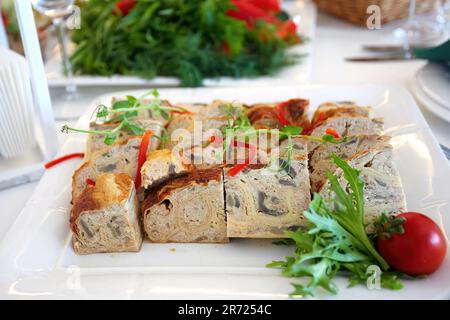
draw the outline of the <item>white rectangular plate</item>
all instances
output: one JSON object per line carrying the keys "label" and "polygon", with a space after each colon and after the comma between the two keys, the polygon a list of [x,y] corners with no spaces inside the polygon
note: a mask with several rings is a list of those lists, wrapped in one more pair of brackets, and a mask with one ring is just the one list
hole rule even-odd
{"label": "white rectangular plate", "polygon": [[[285,85],[294,83],[305,83],[309,82],[311,72],[312,56],[312,40],[314,37],[317,13],[316,5],[311,0],[297,0],[290,2],[285,2],[282,7],[288,11],[298,26],[298,33],[310,40],[303,44],[295,46],[289,49],[290,53],[305,55],[297,64],[285,68],[273,76],[268,76],[253,78],[234,79],[227,77],[223,77],[215,79],[207,79],[203,82],[205,86],[242,86],[247,85],[251,86],[272,84]],[[100,86],[159,86],[172,87],[180,84],[178,79],[173,77],[156,77],[152,80],[148,80],[133,76],[114,75],[113,77],[81,75],[74,76],[74,82],[79,86],[91,86],[95,85]],[[64,86],[68,83],[62,72],[61,61],[59,53],[56,47],[53,54],[47,62],[45,68],[49,86],[54,87]]]}
{"label": "white rectangular plate", "polygon": [[[281,277],[278,270],[264,268],[266,264],[275,259],[281,259],[292,252],[292,248],[272,245],[270,241],[248,240],[232,240],[230,244],[153,244],[145,242],[140,253],[101,254],[78,256],[71,249],[69,223],[71,175],[80,161],[72,160],[53,168],[45,173],[33,195],[0,245],[0,298],[174,298],[182,299],[191,298],[287,298],[291,288],[289,284],[300,280]],[[214,99],[239,100],[249,103],[285,100],[294,97],[310,98],[312,109],[324,101],[353,100],[360,104],[373,106],[375,116],[385,117],[387,135],[391,135],[395,151],[395,159],[403,181],[409,209],[425,213],[434,219],[446,233],[450,233],[450,168],[422,115],[408,92],[403,87],[378,85],[357,85],[351,86],[301,86],[253,88],[191,89],[160,89],[161,97],[176,102],[208,102]],[[336,281],[340,289],[338,296],[331,296],[318,289],[318,298],[362,299],[407,299],[448,298],[450,293],[450,258],[448,254],[445,262],[436,273],[424,279],[405,282],[405,288],[399,291],[379,290],[368,290],[363,285],[347,290],[345,277],[337,277]],[[141,90],[115,93],[98,97],[77,125],[86,126],[93,109],[99,102],[108,103],[112,96],[141,95]],[[73,134],[62,147],[61,154],[84,151],[85,135]]]}

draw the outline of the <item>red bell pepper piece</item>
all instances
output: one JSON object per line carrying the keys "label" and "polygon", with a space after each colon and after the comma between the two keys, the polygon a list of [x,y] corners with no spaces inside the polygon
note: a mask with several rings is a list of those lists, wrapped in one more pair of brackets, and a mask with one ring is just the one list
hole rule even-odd
{"label": "red bell pepper piece", "polygon": [[[254,158],[256,155],[256,147],[247,143],[245,143],[237,140],[233,141],[233,146],[236,147],[242,147],[250,150],[249,158],[248,156],[244,161],[244,163],[234,165],[228,172],[228,176],[234,176],[247,167]],[[215,136],[211,136],[208,140],[212,143],[219,143],[217,144],[223,143],[224,139]]]}
{"label": "red bell pepper piece", "polygon": [[246,0],[246,2],[248,2],[254,5],[254,6],[258,7],[266,12],[279,13],[281,10],[280,4],[278,0]]}
{"label": "red bell pepper piece", "polygon": [[297,27],[295,23],[291,20],[286,20],[288,21],[281,22],[278,26],[277,30],[278,36],[282,39],[287,40],[291,38],[296,40],[296,42],[300,40],[299,39],[297,33]]}
{"label": "red bell pepper piece", "polygon": [[330,135],[334,137],[335,139],[339,139],[340,137],[339,133],[333,128],[327,128],[325,132],[325,133]]}
{"label": "red bell pepper piece", "polygon": [[56,165],[69,159],[76,158],[82,158],[84,157],[84,153],[73,153],[71,154],[65,155],[55,159],[49,162],[44,165],[45,169],[48,169]]}
{"label": "red bell pepper piece", "polygon": [[323,113],[319,113],[317,117],[313,119],[312,123],[311,124],[308,129],[303,131],[303,134],[307,135],[311,134],[312,131],[321,124],[325,121],[325,113],[321,112]]}
{"label": "red bell pepper piece", "polygon": [[115,5],[115,9],[118,9],[124,16],[128,15],[131,10],[135,7],[136,3],[136,1],[134,0],[119,0]]}
{"label": "red bell pepper piece", "polygon": [[236,175],[240,172],[247,167],[254,158],[256,155],[256,147],[247,143],[242,142],[238,141],[234,141],[233,145],[239,147],[243,147],[250,150],[250,154],[249,155],[244,161],[244,163],[234,165],[228,172],[228,176],[232,177]]}
{"label": "red bell pepper piece", "polygon": [[181,115],[186,114],[192,114],[192,112],[184,108],[181,109],[183,110],[171,110],[170,113],[173,114],[177,114]]}
{"label": "red bell pepper piece", "polygon": [[285,117],[285,108],[287,104],[288,106],[289,101],[284,101],[286,102],[282,102],[277,105],[277,116],[278,120],[283,127],[288,125],[290,124],[289,120]]}
{"label": "red bell pepper piece", "polygon": [[87,177],[86,182],[88,185],[95,186],[96,184],[97,183],[93,180],[89,178],[88,179]]}
{"label": "red bell pepper piece", "polygon": [[138,163],[136,175],[135,180],[135,184],[136,190],[141,184],[141,169],[146,160],[148,147],[150,143],[150,139],[153,134],[152,130],[147,130],[143,136],[139,147],[138,159]]}
{"label": "red bell pepper piece", "polygon": [[270,15],[262,9],[247,1],[243,0],[232,0],[232,2],[236,7],[236,9],[228,10],[227,15],[236,19],[245,21],[250,29],[256,20],[263,20],[271,23],[275,23],[279,20],[275,17]]}

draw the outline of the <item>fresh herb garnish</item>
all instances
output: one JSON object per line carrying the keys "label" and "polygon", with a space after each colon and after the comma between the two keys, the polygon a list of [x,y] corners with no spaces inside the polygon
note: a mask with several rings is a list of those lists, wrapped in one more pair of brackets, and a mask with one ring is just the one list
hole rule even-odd
{"label": "fresh herb garnish", "polygon": [[365,231],[364,216],[364,201],[363,197],[364,183],[359,177],[359,171],[353,168],[333,153],[332,158],[335,163],[343,172],[348,184],[348,192],[341,186],[336,176],[328,172],[327,176],[330,181],[331,189],[335,195],[333,199],[326,200],[316,193],[304,214],[309,223],[306,229],[294,231],[286,231],[286,235],[293,241],[286,240],[286,243],[295,242],[296,249],[293,256],[287,257],[285,261],[275,261],[266,266],[282,269],[282,274],[288,277],[305,277],[310,279],[306,285],[298,284],[293,284],[294,290],[290,295],[297,296],[313,296],[317,288],[320,287],[331,293],[336,294],[338,289],[332,280],[338,271],[346,271],[351,273],[349,287],[364,282],[368,279],[367,268],[372,265],[378,266],[382,270],[381,279],[381,287],[392,289],[401,289],[402,285],[399,279],[399,273],[389,271],[389,266],[377,251]]}
{"label": "fresh herb garnish", "polygon": [[282,22],[283,29],[260,19],[249,28],[246,22],[226,15],[236,7],[229,0],[151,1],[136,1],[132,9],[123,14],[115,14],[117,0],[91,0],[83,3],[81,9],[81,29],[74,30],[72,39],[77,48],[71,57],[74,73],[109,76],[114,74],[134,75],[149,79],[159,76],[174,76],[179,78],[182,86],[201,86],[204,78],[213,78],[224,76],[239,78],[274,74],[283,67],[298,62],[301,56],[286,52],[286,49],[296,42],[289,41],[293,37],[280,37],[281,30],[286,34],[284,25],[296,28],[291,21]]}
{"label": "fresh herb garnish", "polygon": [[[74,132],[100,135],[104,136],[104,143],[107,145],[112,145],[117,139],[121,130],[126,130],[134,135],[142,135],[147,131],[131,120],[138,116],[138,112],[141,111],[149,110],[156,116],[160,116],[165,119],[169,119],[170,117],[168,113],[172,111],[180,112],[184,112],[185,108],[166,106],[162,105],[159,99],[159,92],[155,89],[151,90],[137,98],[133,96],[126,96],[126,100],[119,100],[114,102],[110,108],[109,108],[102,104],[97,107],[94,112],[96,121],[103,120],[105,124],[116,124],[117,126],[110,130],[86,130],[74,128],[64,125],[61,130],[63,133]],[[150,94],[154,98],[148,102],[145,100]],[[159,138],[162,142],[162,138],[154,135],[155,138]],[[164,138],[166,141],[167,137]]]}

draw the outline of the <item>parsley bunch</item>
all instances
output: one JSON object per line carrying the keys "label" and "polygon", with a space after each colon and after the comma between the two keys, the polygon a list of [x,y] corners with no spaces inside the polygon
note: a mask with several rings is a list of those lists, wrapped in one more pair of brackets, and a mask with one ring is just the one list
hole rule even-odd
{"label": "parsley bunch", "polygon": [[353,168],[333,153],[332,158],[336,165],[341,168],[348,183],[349,191],[345,191],[338,181],[337,177],[328,172],[327,176],[331,184],[331,188],[336,196],[328,202],[318,194],[314,194],[313,199],[304,215],[309,223],[307,230],[285,231],[289,238],[278,243],[283,244],[294,244],[296,248],[293,256],[287,257],[285,261],[273,261],[268,267],[281,268],[283,276],[292,277],[306,277],[310,281],[305,285],[293,284],[294,288],[293,296],[313,296],[316,289],[320,287],[331,293],[336,294],[339,290],[332,280],[338,271],[345,271],[350,273],[349,287],[365,282],[368,278],[367,269],[370,265],[378,265],[383,272],[381,276],[381,287],[392,289],[401,289],[402,285],[399,279],[400,273],[389,271],[389,266],[376,250],[371,240],[365,231],[364,218],[364,203],[363,196],[364,184],[359,177],[359,171]]}
{"label": "parsley bunch", "polygon": [[75,73],[108,76],[115,74],[134,75],[149,79],[159,76],[174,76],[179,78],[182,86],[201,86],[204,78],[227,76],[236,78],[247,77],[254,77],[273,74],[283,67],[298,62],[298,56],[286,53],[286,48],[290,45],[278,36],[275,27],[263,21],[258,21],[253,28],[247,28],[246,23],[228,16],[227,11],[233,8],[230,0],[158,0],[138,1],[131,11],[126,15],[119,14],[115,8],[117,0],[90,0],[81,6],[81,29],[74,30],[72,39],[77,46],[71,59]]}

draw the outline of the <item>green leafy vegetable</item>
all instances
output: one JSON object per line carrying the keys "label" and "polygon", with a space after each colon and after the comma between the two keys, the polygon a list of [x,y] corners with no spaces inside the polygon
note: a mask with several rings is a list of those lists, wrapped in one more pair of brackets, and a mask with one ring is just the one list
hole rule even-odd
{"label": "green leafy vegetable", "polygon": [[367,281],[369,274],[367,273],[368,267],[372,265],[379,266],[382,271],[380,282],[382,287],[396,290],[403,287],[399,279],[400,273],[388,271],[389,266],[386,262],[378,253],[365,231],[364,218],[364,200],[363,196],[364,184],[359,177],[359,171],[351,167],[343,160],[333,154],[332,159],[343,172],[348,184],[348,191],[344,190],[335,176],[328,172],[327,175],[331,184],[331,189],[336,196],[328,202],[318,194],[314,194],[313,199],[304,215],[310,224],[305,230],[285,231],[290,240],[286,240],[280,243],[295,243],[295,251],[293,256],[287,257],[285,261],[275,261],[266,266],[281,268],[282,274],[288,277],[305,277],[310,280],[305,284],[294,284],[293,296],[313,296],[316,289],[320,287],[333,294],[337,293],[338,289],[332,280],[338,271],[350,272],[349,287]]}
{"label": "green leafy vegetable", "polygon": [[[115,101],[111,107],[109,108],[104,105],[99,105],[94,112],[97,119],[103,119],[105,123],[118,125],[111,130],[84,130],[70,127],[66,125],[62,127],[61,131],[65,133],[71,132],[75,132],[100,135],[104,136],[104,143],[107,145],[111,145],[118,139],[120,130],[125,130],[129,132],[133,135],[143,135],[146,131],[131,120],[138,115],[138,112],[144,110],[151,110],[155,115],[159,115],[166,119],[170,117],[167,111],[185,112],[185,109],[176,107],[167,106],[163,106],[158,98],[160,93],[155,89],[154,89],[139,97],[127,96],[125,100],[121,100]],[[145,102],[144,100],[148,95],[153,95],[154,99],[149,102]],[[167,142],[168,137],[167,136],[163,138],[159,137],[161,141]],[[110,120],[106,118],[111,117]]]}
{"label": "green leafy vegetable", "polygon": [[284,126],[280,131],[281,135],[285,134],[288,135],[299,135],[302,133],[303,129],[302,127],[290,125],[286,125],[288,126]]}
{"label": "green leafy vegetable", "polygon": [[[81,29],[74,30],[72,38],[77,47],[71,58],[75,73],[109,76],[114,74],[135,75],[150,79],[156,76],[174,76],[179,78],[183,86],[202,86],[203,79],[224,76],[239,78],[273,74],[283,67],[297,62],[301,56],[287,53],[286,49],[290,44],[279,37],[275,27],[263,21],[258,21],[252,28],[248,28],[245,22],[229,17],[226,12],[234,7],[230,0],[192,0],[188,1],[174,0],[160,0],[138,1],[128,15],[117,14],[115,7],[116,0],[90,0],[81,5]],[[282,19],[288,18],[284,12]]]}

